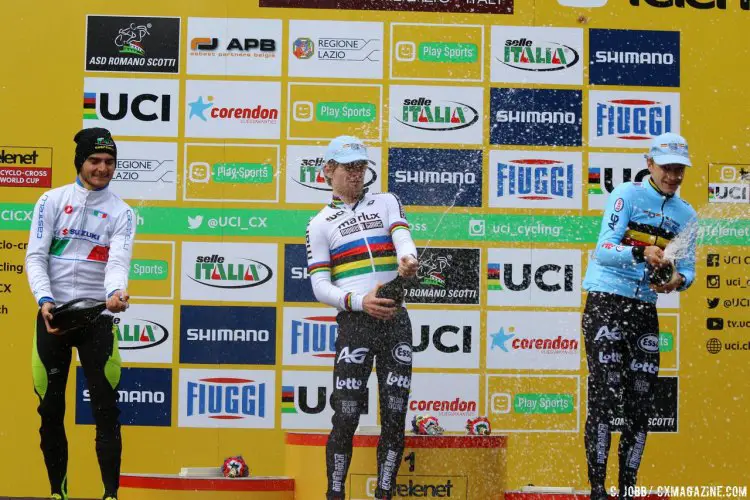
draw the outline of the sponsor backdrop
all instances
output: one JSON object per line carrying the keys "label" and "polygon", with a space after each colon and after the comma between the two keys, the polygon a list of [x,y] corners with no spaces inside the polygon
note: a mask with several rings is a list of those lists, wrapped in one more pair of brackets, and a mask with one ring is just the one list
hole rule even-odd
{"label": "sponsor backdrop", "polygon": [[[136,208],[138,232],[130,278],[133,308],[117,317],[116,331],[124,365],[120,395],[124,431],[124,472],[176,473],[182,466],[217,466],[226,455],[243,453],[254,475],[282,473],[285,429],[326,430],[330,425],[329,394],[336,383],[331,375],[337,332],[336,311],[316,302],[307,275],[304,244],[305,224],[331,195],[321,173],[325,144],[334,136],[351,132],[367,140],[374,163],[365,176],[370,190],[396,192],[405,204],[421,257],[418,278],[405,295],[413,322],[414,375],[410,387],[409,415],[432,412],[449,431],[461,432],[468,417],[487,414],[496,430],[509,435],[506,485],[543,484],[586,487],[583,441],[588,373],[580,323],[585,296],[580,286],[609,193],[623,181],[643,181],[647,172],[642,154],[651,136],[670,130],[688,136],[694,163],[680,192],[701,215],[698,278],[689,293],[659,298],[661,329],[644,336],[639,348],[660,351],[663,365],[640,484],[735,484],[750,471],[747,396],[749,372],[750,163],[747,73],[747,1],[689,2],[578,0],[381,0],[221,0],[203,5],[135,0],[119,6],[86,1],[37,9],[20,2],[4,2],[1,17],[16,20],[2,30],[3,91],[0,98],[0,296],[0,322],[6,339],[0,357],[5,379],[27,381],[5,389],[0,438],[0,460],[0,495],[40,496],[45,493],[35,397],[27,377],[34,305],[23,270],[32,205],[45,190],[73,181],[73,134],[84,125],[111,128],[120,151],[112,189]],[[71,369],[67,425],[71,447],[70,484],[75,497],[97,496],[92,420],[85,378],[79,366]],[[365,423],[377,424],[376,376],[369,382]],[[45,37],[28,37],[43,25]],[[610,460],[614,479],[615,445]]]}

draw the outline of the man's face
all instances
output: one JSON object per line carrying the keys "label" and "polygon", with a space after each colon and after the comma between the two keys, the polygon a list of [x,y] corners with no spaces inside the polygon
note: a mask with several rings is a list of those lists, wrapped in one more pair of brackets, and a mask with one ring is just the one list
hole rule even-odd
{"label": "man's face", "polygon": [[655,185],[664,193],[671,195],[675,193],[683,181],[685,172],[685,166],[680,164],[673,164],[657,165],[652,159],[648,159],[648,167]]}
{"label": "man's face", "polygon": [[345,164],[341,164],[333,162],[329,162],[325,167],[328,176],[331,180],[331,185],[335,194],[356,197],[362,192],[364,181],[364,176],[368,165],[368,161],[356,161]]}
{"label": "man's face", "polygon": [[79,175],[85,186],[94,189],[100,189],[106,187],[110,182],[116,169],[116,161],[114,157],[107,153],[98,153],[90,155],[82,165]]}

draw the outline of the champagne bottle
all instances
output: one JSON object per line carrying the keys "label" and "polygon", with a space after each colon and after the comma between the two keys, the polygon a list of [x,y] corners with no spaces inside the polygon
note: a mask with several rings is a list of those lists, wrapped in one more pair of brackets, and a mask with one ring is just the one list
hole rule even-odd
{"label": "champagne bottle", "polygon": [[647,264],[647,271],[650,283],[656,286],[662,286],[668,283],[672,278],[674,274],[675,270],[674,264],[670,263],[670,265],[660,268],[655,268]]}
{"label": "champagne bottle", "polygon": [[396,277],[379,288],[376,293],[376,297],[391,299],[395,301],[397,305],[402,303],[404,299],[406,281],[402,276],[398,275]]}

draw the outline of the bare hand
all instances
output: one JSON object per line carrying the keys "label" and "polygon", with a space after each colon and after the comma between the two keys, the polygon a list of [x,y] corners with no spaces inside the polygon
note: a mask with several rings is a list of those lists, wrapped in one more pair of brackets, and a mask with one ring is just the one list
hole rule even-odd
{"label": "bare hand", "polygon": [[51,302],[44,302],[41,307],[41,314],[44,320],[47,332],[54,335],[58,335],[60,332],[60,328],[52,328],[49,322],[53,317],[52,310],[55,306],[55,303]]}
{"label": "bare hand", "polygon": [[113,313],[117,313],[125,311],[129,306],[128,299],[129,301],[129,295],[127,290],[117,290],[107,299],[106,306],[107,310]]}
{"label": "bare hand", "polygon": [[366,295],[363,300],[363,308],[365,312],[376,319],[385,320],[389,320],[393,318],[397,310],[396,307],[396,303],[391,299],[376,297],[376,292],[383,284],[378,284],[375,289]]}
{"label": "bare hand", "polygon": [[661,286],[657,286],[653,284],[649,285],[651,289],[658,293],[669,293],[673,291],[682,286],[683,282],[683,277],[675,270],[670,281],[665,284]]}
{"label": "bare hand", "polygon": [[644,256],[646,263],[655,268],[661,268],[671,264],[670,260],[664,259],[664,253],[662,249],[654,245],[652,245],[645,248],[644,252]]}
{"label": "bare hand", "polygon": [[399,275],[405,278],[409,278],[415,276],[417,272],[418,268],[418,261],[414,256],[410,255],[406,255],[401,258],[399,262],[398,271]]}

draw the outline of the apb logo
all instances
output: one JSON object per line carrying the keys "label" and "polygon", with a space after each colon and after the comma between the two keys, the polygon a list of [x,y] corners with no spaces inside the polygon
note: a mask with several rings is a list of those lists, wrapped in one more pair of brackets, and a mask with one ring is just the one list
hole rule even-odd
{"label": "apb logo", "polygon": [[588,197],[588,206],[590,210],[603,210],[606,205],[609,194],[620,184],[626,182],[641,182],[650,174],[642,154],[610,153],[589,153],[588,183],[587,187]]}
{"label": "apb logo", "polygon": [[579,250],[548,250],[532,249],[531,251],[522,249],[490,249],[488,257],[487,271],[488,305],[514,305],[523,306],[536,305],[541,306],[576,307],[580,305],[580,278],[581,254]]}
{"label": "apb logo", "polygon": [[644,148],[653,137],[669,132],[679,133],[679,124],[680,110],[678,93],[622,92],[600,91],[589,91],[589,137],[590,145],[596,147],[617,147]]}
{"label": "apb logo", "polygon": [[558,208],[581,209],[581,165],[582,161],[580,153],[562,152],[558,153],[527,151],[497,151],[490,152],[491,179],[490,206],[495,207],[520,208]]}
{"label": "apb logo", "polygon": [[576,28],[566,28],[493,26],[491,34],[492,57],[491,62],[491,81],[496,82],[529,83],[545,83],[582,85],[583,30]]}
{"label": "apb logo", "polygon": [[499,88],[491,88],[490,131],[490,144],[506,144],[552,146],[580,146],[582,142],[582,92],[577,90],[521,89]]}
{"label": "apb logo", "polygon": [[[171,427],[172,389],[172,370],[164,368],[122,368],[120,383],[118,387],[118,407],[120,411],[120,422],[124,425],[153,426]],[[76,424],[85,425],[94,425],[94,420],[90,389],[82,367],[77,367],[76,372],[76,401],[75,416]]]}
{"label": "apb logo", "polygon": [[177,136],[177,114],[179,83],[175,80],[142,80],[105,78],[84,78],[83,106],[82,111],[84,127],[104,127],[109,129],[113,135],[164,136]]}
{"label": "apb logo", "polygon": [[274,428],[274,402],[275,372],[267,370],[204,370],[180,369],[179,413],[178,426],[183,427],[223,427],[246,428]]}
{"label": "apb logo", "polygon": [[616,30],[592,29],[589,32],[590,71],[590,83],[605,85],[657,86],[680,87],[680,31]]}
{"label": "apb logo", "polygon": [[281,76],[281,60],[280,53],[282,29],[282,21],[275,19],[205,18],[189,17],[188,22],[187,74],[216,75],[270,76]]}
{"label": "apb logo", "polygon": [[87,17],[86,54],[86,71],[111,71],[157,73],[177,73],[179,69],[180,18],[176,17],[99,16],[91,15]]}

